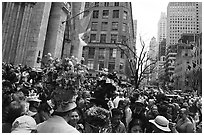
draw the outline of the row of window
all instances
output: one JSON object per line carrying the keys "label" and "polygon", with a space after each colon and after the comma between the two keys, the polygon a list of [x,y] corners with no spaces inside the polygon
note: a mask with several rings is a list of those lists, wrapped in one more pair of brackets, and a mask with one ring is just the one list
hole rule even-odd
{"label": "row of window", "polygon": [[[113,72],[115,69],[115,62],[109,62],[108,64],[108,68],[109,72]],[[101,69],[105,68],[105,62],[103,61],[98,61],[98,64],[97,69],[99,70],[103,70]],[[90,60],[89,60],[87,64],[88,68],[90,69],[94,69],[94,61]],[[121,63],[119,67],[119,69],[120,71],[124,69],[124,65]]]}
{"label": "row of window", "polygon": [[190,7],[192,8],[185,8],[187,7],[179,9],[178,8],[172,9],[171,12],[180,12],[178,11],[187,12],[195,12],[196,10],[197,9]]}
{"label": "row of window", "polygon": [[[103,22],[101,23],[101,27],[100,31],[107,31],[111,29],[109,28],[108,25],[109,27],[108,23],[110,22]],[[119,29],[119,23],[117,22],[112,22],[111,28],[112,31],[118,31]],[[91,31],[98,31],[98,22],[92,22],[91,27]],[[128,25],[125,23],[123,23],[122,26],[122,30],[123,32],[127,32],[128,30]]]}
{"label": "row of window", "polygon": [[[104,59],[106,55],[106,51],[105,48],[99,48],[99,52],[98,55],[99,59]],[[117,50],[117,49],[110,48],[109,51],[109,57],[110,59],[115,58],[116,58]],[[95,48],[91,47],[90,46],[88,53],[88,58],[94,58],[95,54]],[[120,58],[124,58],[124,51],[121,51]]]}
{"label": "row of window", "polygon": [[[124,36],[118,37],[118,34],[111,34],[110,41],[111,42],[107,42],[107,34],[100,34],[100,41],[99,42],[101,43],[116,43],[127,44],[128,42],[127,38],[125,37],[127,36]],[[88,42],[93,43],[95,43],[99,41],[97,39],[97,34],[90,34],[90,41]]]}
{"label": "row of window", "polygon": [[[120,2],[111,2],[111,5],[110,2],[102,2],[101,4],[104,4],[100,6],[103,6],[107,7],[112,6],[124,6],[120,4]],[[100,5],[100,2],[95,2],[94,5],[95,7],[99,7]],[[128,2],[125,2],[125,5],[127,8],[128,6]],[[86,2],[87,6],[89,7],[90,6],[89,2]],[[122,3],[123,5],[124,2]],[[113,3],[113,4],[112,5],[112,3]]]}
{"label": "row of window", "polygon": [[[102,13],[102,18],[104,19],[108,19],[109,18],[110,10],[103,10]],[[113,18],[119,18],[120,14],[119,10],[113,10],[112,17]],[[99,10],[95,10],[94,9],[92,18],[95,18],[93,19],[98,18],[99,18]],[[125,20],[129,19],[127,18],[128,16],[128,12],[127,11],[123,11],[123,19]]]}

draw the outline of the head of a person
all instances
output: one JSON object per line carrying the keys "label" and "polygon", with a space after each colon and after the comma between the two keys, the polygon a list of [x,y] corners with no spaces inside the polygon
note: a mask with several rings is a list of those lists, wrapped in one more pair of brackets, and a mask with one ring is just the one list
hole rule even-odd
{"label": "head of a person", "polygon": [[23,107],[20,102],[14,101],[12,101],[9,106],[8,115],[8,121],[9,123],[13,123],[15,119],[21,116],[23,112]]}
{"label": "head of a person", "polygon": [[112,125],[116,125],[119,124],[122,116],[123,115],[122,110],[121,110],[117,108],[113,108],[111,111],[111,116],[112,114],[111,121]]}
{"label": "head of a person", "polygon": [[76,103],[72,101],[68,101],[66,102],[62,102],[58,105],[57,106],[57,107],[53,114],[51,115],[57,115],[63,117],[65,120],[66,121],[68,122],[70,120],[70,116],[69,115],[71,111],[77,107]]}
{"label": "head of a person", "polygon": [[29,133],[36,132],[37,129],[37,125],[35,119],[30,116],[25,115],[18,117],[12,124],[11,134],[12,133]]}
{"label": "head of a person", "polygon": [[85,91],[82,93],[82,97],[86,100],[89,100],[91,98],[91,94],[90,91]]}
{"label": "head of a person", "polygon": [[167,114],[168,107],[166,105],[162,105],[158,107],[158,112],[163,115]]}
{"label": "head of a person", "polygon": [[179,112],[179,114],[182,119],[186,119],[188,117],[189,111],[187,108],[181,108]]}
{"label": "head of a person", "polygon": [[13,100],[18,101],[18,102],[25,101],[25,96],[23,92],[21,91],[17,91],[19,92],[15,92],[12,96]]}
{"label": "head of a person", "polygon": [[163,116],[159,116],[161,115],[157,116],[154,120],[149,120],[150,123],[152,123],[153,132],[156,133],[166,133],[171,132],[170,128],[169,127],[169,121]]}
{"label": "head of a person", "polygon": [[76,109],[74,109],[70,111],[69,114],[69,119],[68,123],[73,126],[76,126],[78,123],[81,117],[80,118],[80,114],[78,110]]}
{"label": "head of a person", "polygon": [[142,121],[139,119],[132,119],[130,123],[129,122],[129,127],[128,132],[131,133],[143,133],[144,132],[142,126]]}
{"label": "head of a person", "polygon": [[124,100],[120,100],[118,103],[118,108],[124,109],[126,105]]}
{"label": "head of a person", "polygon": [[154,104],[151,108],[151,112],[156,115],[158,114],[158,107],[155,105]]}
{"label": "head of a person", "polygon": [[149,99],[148,102],[148,106],[151,106],[155,104],[155,103],[154,99]]}

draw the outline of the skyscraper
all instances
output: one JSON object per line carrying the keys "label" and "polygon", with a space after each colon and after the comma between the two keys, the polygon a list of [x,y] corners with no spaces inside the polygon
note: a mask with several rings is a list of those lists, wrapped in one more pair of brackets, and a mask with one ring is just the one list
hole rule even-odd
{"label": "skyscraper", "polygon": [[150,68],[150,72],[153,72],[151,73],[150,74],[150,81],[154,81],[156,80],[158,76],[156,75],[158,75],[156,71],[157,69],[157,61],[156,61],[158,54],[157,56],[158,52],[158,44],[155,37],[152,37],[151,41],[150,42],[149,48],[148,55],[150,58],[149,64],[151,64]]}
{"label": "skyscraper", "polygon": [[171,2],[168,4],[167,13],[167,29],[168,27],[167,34],[167,47],[170,45],[176,44],[183,33],[193,33],[198,34],[202,32],[202,12],[201,7],[202,9],[202,3],[200,2]]}
{"label": "skyscraper", "polygon": [[159,44],[163,39],[166,39],[167,29],[166,25],[167,27],[167,17],[165,12],[162,12],[160,18],[158,22],[158,35],[157,40]]}
{"label": "skyscraper", "polygon": [[106,67],[110,72],[117,71],[120,76],[125,77],[128,71],[127,64],[128,66],[127,60],[128,60],[125,54],[127,50],[126,45],[133,49],[134,35],[134,29],[132,17],[132,8],[130,2],[93,2],[95,3],[85,2],[85,10],[91,7],[92,15],[91,20],[90,18],[89,28],[91,28],[88,45],[83,48],[83,56],[85,60],[85,63],[89,68],[92,76],[95,76],[97,74],[96,70],[101,70]]}
{"label": "skyscraper", "polygon": [[202,32],[202,3],[200,2],[171,2],[168,4],[167,11],[167,30],[166,49],[166,65],[167,69],[166,70],[171,80],[174,72],[175,65],[174,65],[176,57],[177,49],[176,45],[181,36],[181,34],[186,33],[190,33],[197,34]]}

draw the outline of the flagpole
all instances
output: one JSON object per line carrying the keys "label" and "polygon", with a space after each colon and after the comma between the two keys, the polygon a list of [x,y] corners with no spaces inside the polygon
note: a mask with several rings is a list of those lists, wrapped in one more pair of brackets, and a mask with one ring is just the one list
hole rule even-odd
{"label": "flagpole", "polygon": [[92,6],[94,4],[93,2],[91,6],[92,7],[90,7],[87,9],[83,11],[78,13],[78,14],[75,15],[70,18],[69,18],[66,20],[61,23],[63,24],[68,21],[72,19],[85,12],[90,10],[91,8],[95,7],[95,6],[96,5]]}

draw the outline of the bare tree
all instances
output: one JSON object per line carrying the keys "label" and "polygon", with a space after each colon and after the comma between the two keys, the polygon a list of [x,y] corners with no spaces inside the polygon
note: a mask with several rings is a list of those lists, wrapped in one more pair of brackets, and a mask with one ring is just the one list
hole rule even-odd
{"label": "bare tree", "polygon": [[[140,85],[140,84],[143,80],[144,79],[150,74],[154,71],[155,71],[155,64],[157,63],[157,59],[152,59],[151,56],[148,56],[148,51],[145,50],[145,44],[140,35],[140,41],[142,48],[138,56],[135,49],[136,48],[132,48],[126,44],[125,45],[122,41],[122,44],[116,44],[116,45],[120,50],[124,51],[124,53],[126,56],[128,60],[129,66],[134,82],[135,89],[138,89]],[[120,45],[125,46],[125,50],[124,47],[120,47],[122,46]]]}

